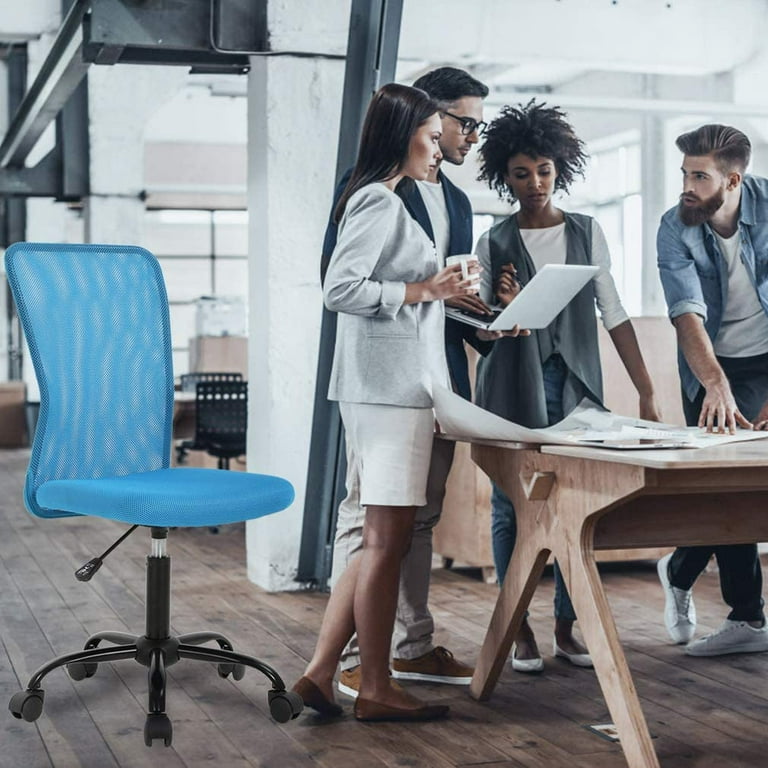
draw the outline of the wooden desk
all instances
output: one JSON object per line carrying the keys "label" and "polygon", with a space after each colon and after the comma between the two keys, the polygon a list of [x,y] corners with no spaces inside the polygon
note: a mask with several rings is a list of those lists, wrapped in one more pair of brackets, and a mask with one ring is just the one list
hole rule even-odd
{"label": "wooden desk", "polygon": [[733,544],[768,540],[768,515],[764,514],[768,493],[768,439],[697,450],[661,451],[623,451],[565,446],[520,447],[516,444],[478,442],[472,445],[472,458],[512,498],[517,514],[517,544],[484,641],[470,688],[471,696],[482,700],[490,698],[550,552],[557,558],[577,614],[581,631],[594,663],[595,670],[630,768],[660,768],[595,563],[595,550],[707,544]]}

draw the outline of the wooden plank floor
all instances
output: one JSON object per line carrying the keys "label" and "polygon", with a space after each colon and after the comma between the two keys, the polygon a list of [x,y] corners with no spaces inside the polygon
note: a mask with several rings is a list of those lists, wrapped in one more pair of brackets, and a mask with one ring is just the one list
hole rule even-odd
{"label": "wooden plank floor", "polygon": [[[167,709],[174,723],[174,746],[146,748],[142,739],[147,686],[144,668],[130,661],[101,666],[96,677],[75,684],[60,670],[45,679],[45,713],[35,724],[13,719],[5,703],[35,669],[54,655],[79,649],[90,632],[107,629],[139,632],[143,627],[144,562],[149,537],[138,532],[115,552],[90,584],[77,583],[72,571],[110,544],[125,527],[90,518],[40,521],[23,511],[21,500],[26,451],[0,451],[0,768],[193,768],[213,764],[227,768],[366,768],[484,766],[488,768],[621,768],[626,765],[619,747],[588,732],[583,726],[609,720],[594,674],[546,656],[543,676],[525,676],[506,670],[490,703],[474,702],[463,687],[418,685],[420,694],[451,704],[453,717],[441,723],[360,725],[350,716],[350,700],[340,696],[348,715],[327,724],[308,714],[282,726],[268,718],[267,681],[251,670],[240,683],[220,679],[207,665],[187,661],[170,668]],[[662,596],[652,564],[602,566],[605,584],[663,768],[768,767],[768,654],[694,660],[666,642],[661,620]],[[266,594],[246,580],[242,526],[228,526],[217,536],[202,530],[175,531],[169,543],[174,572],[173,626],[176,633],[216,628],[230,636],[236,647],[275,666],[289,684],[297,678],[312,650],[326,596],[307,592]],[[439,627],[437,640],[468,661],[476,656],[494,604],[497,588],[460,572],[438,570],[433,575],[432,608]],[[715,573],[701,578],[695,592],[701,631],[714,629],[725,616]],[[552,578],[544,579],[532,607],[532,622],[545,653],[550,646]]]}

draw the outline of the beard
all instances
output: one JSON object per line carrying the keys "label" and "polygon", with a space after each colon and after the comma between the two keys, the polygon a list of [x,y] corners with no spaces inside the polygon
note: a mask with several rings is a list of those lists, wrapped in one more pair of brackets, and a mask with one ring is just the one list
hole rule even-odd
{"label": "beard", "polygon": [[681,201],[678,206],[678,215],[682,222],[686,226],[697,226],[706,222],[720,209],[724,202],[724,190],[721,188],[710,197],[703,200],[698,205],[692,206],[687,206],[683,204],[681,194]]}

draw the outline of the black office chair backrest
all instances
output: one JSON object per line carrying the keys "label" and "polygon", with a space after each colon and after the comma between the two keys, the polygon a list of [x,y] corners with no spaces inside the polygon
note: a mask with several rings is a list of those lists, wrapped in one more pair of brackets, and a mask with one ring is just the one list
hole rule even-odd
{"label": "black office chair backrest", "polygon": [[180,378],[181,382],[181,391],[188,392],[195,392],[198,382],[213,382],[242,381],[243,377],[241,373],[237,372],[192,372],[190,373],[182,374]]}
{"label": "black office chair backrest", "polygon": [[196,446],[202,448],[215,456],[237,456],[245,453],[248,403],[248,383],[242,381],[201,381],[196,384],[196,431],[195,440]]}

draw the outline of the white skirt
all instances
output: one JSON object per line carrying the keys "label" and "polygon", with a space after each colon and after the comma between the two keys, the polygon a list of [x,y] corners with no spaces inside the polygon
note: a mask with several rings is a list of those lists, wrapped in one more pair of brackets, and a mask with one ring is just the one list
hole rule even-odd
{"label": "white skirt", "polygon": [[426,487],[431,457],[434,429],[434,416],[431,408],[414,408],[377,404],[338,402],[352,458],[357,462],[360,481],[360,505],[395,506],[424,506],[426,502]]}

